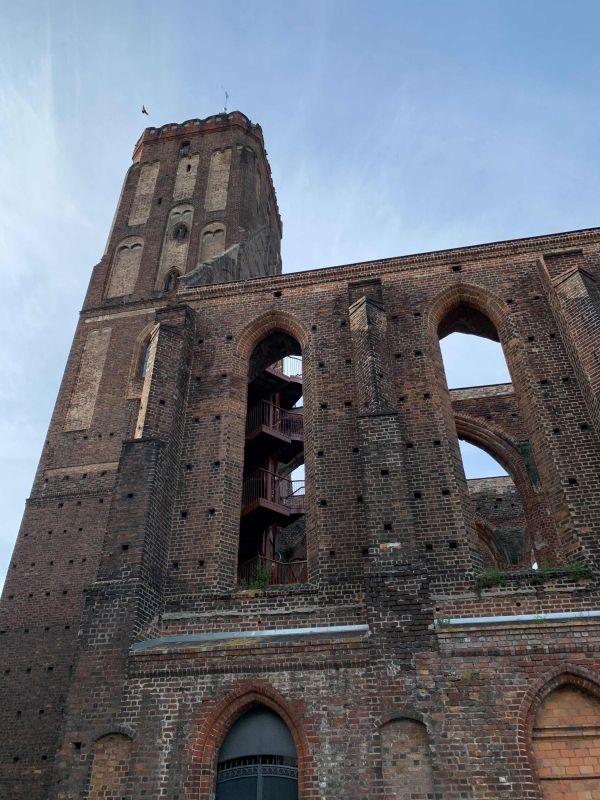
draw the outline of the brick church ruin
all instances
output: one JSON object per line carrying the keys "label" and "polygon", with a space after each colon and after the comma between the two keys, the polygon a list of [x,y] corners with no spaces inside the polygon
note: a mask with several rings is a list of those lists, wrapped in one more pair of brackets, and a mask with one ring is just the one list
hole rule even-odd
{"label": "brick church ruin", "polygon": [[[5,585],[0,608],[0,797],[4,800],[373,800],[600,800],[600,228],[281,275],[281,223],[260,127],[238,112],[146,129],[134,150],[105,253],[92,276]],[[439,341],[452,332],[467,332],[501,343],[512,383],[448,390]],[[477,445],[498,460],[509,477],[466,481],[458,439]]]}

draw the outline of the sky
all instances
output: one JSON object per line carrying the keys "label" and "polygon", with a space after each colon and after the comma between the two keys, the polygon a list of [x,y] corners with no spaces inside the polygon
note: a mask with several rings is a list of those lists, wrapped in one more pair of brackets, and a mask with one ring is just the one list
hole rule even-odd
{"label": "sky", "polygon": [[[132,148],[145,126],[209,116],[223,109],[225,88],[229,94],[229,110],[238,109],[262,125],[284,225],[282,253],[286,272],[599,225],[600,187],[599,139],[600,5],[596,0],[362,0],[217,0],[87,0],[83,2],[57,0],[0,1],[0,269],[2,280],[0,324],[0,470],[3,514],[0,529],[0,582],[6,569],[35,470],[91,270],[101,257]],[[495,361],[498,377],[464,376],[465,352],[460,343],[444,346],[449,377],[477,384],[504,380],[501,359]],[[498,474],[498,465],[470,463],[468,470]],[[484,353],[468,362],[480,367],[491,359]],[[151,116],[140,115],[144,103]]]}

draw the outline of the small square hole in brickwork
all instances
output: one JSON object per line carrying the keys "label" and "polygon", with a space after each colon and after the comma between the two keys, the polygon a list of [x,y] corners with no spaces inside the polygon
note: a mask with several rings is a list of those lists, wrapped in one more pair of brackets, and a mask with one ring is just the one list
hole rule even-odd
{"label": "small square hole in brickwork", "polygon": [[359,452],[359,448],[357,447],[353,447],[352,450],[353,453],[357,453]]}
{"label": "small square hole in brickwork", "polygon": [[441,440],[434,440],[433,443],[434,446],[441,446]]}
{"label": "small square hole in brickwork", "polygon": [[567,383],[570,381],[570,377],[568,376],[563,376],[562,378],[562,382]]}
{"label": "small square hole in brickwork", "polygon": [[162,203],[162,197],[159,197],[157,200],[157,205],[159,205],[159,207]]}
{"label": "small square hole in brickwork", "polygon": [[103,504],[104,500],[103,498],[99,498],[99,501],[98,499],[99,504]]}
{"label": "small square hole in brickwork", "polygon": [[535,341],[535,337],[533,336],[528,336],[527,339],[528,342],[532,342]]}
{"label": "small square hole in brickwork", "polygon": [[187,510],[182,510],[180,513],[181,518],[183,519],[187,518],[188,513]]}
{"label": "small square hole in brickwork", "polygon": [[385,531],[391,531],[392,529],[392,524],[390,523],[384,523],[383,527]]}
{"label": "small square hole in brickwork", "polygon": [[449,540],[448,543],[448,549],[457,549],[458,547],[458,542],[455,540]]}
{"label": "small square hole in brickwork", "polygon": [[398,360],[400,360],[402,358],[402,354],[400,353],[396,353],[395,355],[395,359]]}
{"label": "small square hole in brickwork", "polygon": [[369,548],[367,547],[363,547],[361,550],[361,552],[363,556],[368,556],[369,554]]}
{"label": "small square hole in brickwork", "polygon": [[134,498],[134,493],[131,493],[131,492],[127,494],[127,498],[130,499]]}
{"label": "small square hole in brickwork", "polygon": [[421,316],[421,312],[417,311],[415,312],[414,313],[414,317],[417,318]]}
{"label": "small square hole in brickwork", "polygon": [[381,469],[381,471],[380,472],[382,476],[388,476],[389,474],[389,469]]}
{"label": "small square hole in brickwork", "polygon": [[194,419],[194,423],[197,424],[201,421],[200,420],[199,417],[195,417]]}
{"label": "small square hole in brickwork", "polygon": [[215,468],[219,468],[221,463],[220,461],[215,461],[214,460],[213,465]]}
{"label": "small square hole in brickwork", "polygon": [[327,501],[326,499],[322,499],[319,501],[319,505],[322,507],[326,507],[327,505]]}
{"label": "small square hole in brickwork", "polygon": [[318,367],[320,368],[324,368],[325,365],[324,362],[320,361],[319,363],[318,361]]}
{"label": "small square hole in brickwork", "polygon": [[121,547],[122,551],[124,552],[128,551],[129,547],[129,544],[125,544],[127,543],[121,545]]}
{"label": "small square hole in brickwork", "polygon": [[410,442],[406,442],[405,447],[406,445],[406,449],[411,449],[414,447],[414,443]]}
{"label": "small square hole in brickwork", "polygon": [[174,570],[178,570],[179,566],[179,562],[177,561],[173,561],[172,564],[172,569]]}
{"label": "small square hole in brickwork", "polygon": [[422,355],[422,351],[419,349],[418,349],[414,351],[414,355],[417,356],[417,357]]}
{"label": "small square hole in brickwork", "polygon": [[186,470],[188,471],[192,470],[192,464],[188,463],[187,465],[186,463]]}
{"label": "small square hole in brickwork", "polygon": [[539,382],[540,385],[549,385],[549,380],[547,379],[541,379]]}
{"label": "small square hole in brickwork", "polygon": [[363,502],[363,497],[361,496],[357,496],[357,502],[358,504],[362,504]]}
{"label": "small square hole in brickwork", "polygon": [[400,403],[404,403],[406,398],[404,397],[406,396],[399,396],[398,400]]}
{"label": "small square hole in brickwork", "polygon": [[197,340],[197,344],[200,345],[202,345],[204,342],[204,338],[198,338]]}
{"label": "small square hole in brickwork", "polygon": [[346,358],[345,361],[346,364],[349,365],[353,362],[351,360],[350,358]]}
{"label": "small square hole in brickwork", "polygon": [[30,674],[32,672],[32,668],[31,667],[27,667],[26,670],[25,670],[27,674]]}
{"label": "small square hole in brickwork", "polygon": [[553,428],[553,434],[557,435],[561,433],[561,429],[559,428]]}
{"label": "small square hole in brickwork", "polygon": [[208,515],[211,517],[215,515],[215,513],[216,513],[214,508],[209,508],[208,511]]}
{"label": "small square hole in brickwork", "polygon": [[425,546],[425,550],[428,551],[428,552],[433,551],[433,544],[431,543],[426,543]]}
{"label": "small square hole in brickwork", "polygon": [[442,492],[441,492],[443,496],[449,496],[450,494],[450,490],[448,489],[442,489]]}
{"label": "small square hole in brickwork", "polygon": [[329,557],[335,557],[336,553],[337,552],[333,549],[332,549],[330,550],[329,551]]}
{"label": "small square hole in brickwork", "polygon": [[159,398],[159,405],[161,406],[165,406],[165,400],[161,398],[160,400]]}
{"label": "small square hole in brickwork", "polygon": [[456,273],[462,271],[462,266],[457,264],[456,264],[452,266],[452,272]]}
{"label": "small square hole in brickwork", "polygon": [[316,331],[317,329],[317,325],[313,324],[312,326],[311,324],[311,329],[312,331]]}
{"label": "small square hole in brickwork", "polygon": [[340,327],[344,327],[346,326],[346,322],[345,320],[341,320],[340,323]]}
{"label": "small square hole in brickwork", "polygon": [[588,430],[589,426],[587,423],[580,423],[579,428],[580,426],[580,430],[584,431]]}
{"label": "small square hole in brickwork", "polygon": [[494,417],[490,414],[489,414],[485,416],[485,418],[486,420],[491,421],[493,418]]}
{"label": "small square hole in brickwork", "polygon": [[199,561],[198,559],[198,567],[202,568],[203,567],[205,566],[205,562],[204,559],[200,559]]}
{"label": "small square hole in brickwork", "polygon": [[575,478],[569,478],[568,480],[568,484],[571,485],[578,485],[578,480]]}
{"label": "small square hole in brickwork", "polygon": [[507,299],[506,298],[506,303],[510,305],[511,304],[513,304],[513,299],[511,298]]}
{"label": "small square hole in brickwork", "polygon": [[64,505],[63,501],[58,503],[58,508],[62,508]]}
{"label": "small square hole in brickwork", "polygon": [[428,392],[427,392],[423,394],[423,398],[425,399],[429,399],[431,398],[431,394]]}
{"label": "small square hole in brickwork", "polygon": [[328,403],[321,403],[320,406],[321,409],[324,410],[328,409]]}
{"label": "small square hole in brickwork", "polygon": [[278,290],[273,292],[273,296],[276,298],[280,298],[282,295],[282,291]]}
{"label": "small square hole in brickwork", "polygon": [[227,334],[225,338],[226,338],[226,341],[231,341],[233,340],[233,336],[231,334]]}
{"label": "small square hole in brickwork", "polygon": [[348,400],[344,401],[344,406],[347,407],[351,407],[352,405],[352,401]]}
{"label": "small square hole in brickwork", "polygon": [[222,372],[220,377],[223,379],[227,378],[228,377],[228,373],[224,372]]}
{"label": "small square hole in brickwork", "polygon": [[72,742],[73,748],[75,750],[81,750],[82,746],[82,743],[78,741],[76,742]]}
{"label": "small square hole in brickwork", "polygon": [[554,333],[550,333],[549,336],[550,339],[554,340],[556,338],[556,334]]}
{"label": "small square hole in brickwork", "polygon": [[324,453],[324,451],[322,450],[318,450],[317,452],[317,456],[319,457],[323,457]]}
{"label": "small square hole in brickwork", "polygon": [[12,760],[13,760],[13,763],[16,763],[20,761],[19,756],[14,756]]}
{"label": "small square hole in brickwork", "polygon": [[414,491],[413,494],[414,499],[421,499],[422,497],[422,492],[420,491]]}

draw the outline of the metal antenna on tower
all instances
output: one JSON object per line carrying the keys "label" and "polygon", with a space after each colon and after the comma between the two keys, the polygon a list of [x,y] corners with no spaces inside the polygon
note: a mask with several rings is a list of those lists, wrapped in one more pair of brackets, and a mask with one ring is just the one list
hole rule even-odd
{"label": "metal antenna on tower", "polygon": [[227,108],[229,96],[228,92],[222,87],[225,94],[225,98],[224,113],[227,113]]}

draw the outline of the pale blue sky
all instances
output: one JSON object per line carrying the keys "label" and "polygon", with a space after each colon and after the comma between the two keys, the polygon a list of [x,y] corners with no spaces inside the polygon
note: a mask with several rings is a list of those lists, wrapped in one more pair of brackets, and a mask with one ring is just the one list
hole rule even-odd
{"label": "pale blue sky", "polygon": [[[100,258],[132,149],[144,126],[207,116],[223,108],[223,86],[229,90],[230,104],[263,126],[284,225],[283,268],[290,271],[597,225],[600,194],[599,136],[600,4],[595,0],[364,1],[276,2],[127,1],[4,0],[0,5],[0,257],[3,284],[0,345],[0,464],[4,510],[0,535],[0,574],[4,573],[37,462],[91,268]],[[143,102],[151,117],[139,114]]]}

